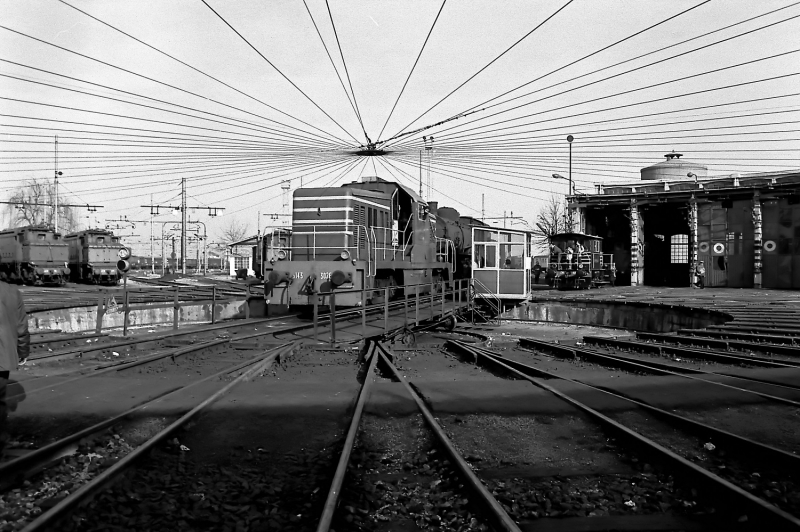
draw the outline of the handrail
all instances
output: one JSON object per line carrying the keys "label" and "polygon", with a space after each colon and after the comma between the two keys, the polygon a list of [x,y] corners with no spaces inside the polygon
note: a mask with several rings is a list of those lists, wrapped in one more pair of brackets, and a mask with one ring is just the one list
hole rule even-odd
{"label": "handrail", "polygon": [[485,291],[479,295],[484,296],[491,295],[493,299],[497,301],[497,305],[489,297],[482,297],[491,308],[495,315],[498,325],[500,320],[499,317],[502,312],[502,303],[499,297],[494,292],[490,291],[486,285],[476,278],[472,278],[473,295],[473,299],[477,298],[479,294],[475,289],[475,285]]}

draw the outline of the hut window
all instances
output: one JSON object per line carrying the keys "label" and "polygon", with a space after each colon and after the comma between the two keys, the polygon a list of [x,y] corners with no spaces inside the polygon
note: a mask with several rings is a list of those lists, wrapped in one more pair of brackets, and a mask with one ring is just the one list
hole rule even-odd
{"label": "hut window", "polygon": [[676,264],[684,264],[688,263],[688,235],[684,234],[680,235],[671,235],[671,263]]}

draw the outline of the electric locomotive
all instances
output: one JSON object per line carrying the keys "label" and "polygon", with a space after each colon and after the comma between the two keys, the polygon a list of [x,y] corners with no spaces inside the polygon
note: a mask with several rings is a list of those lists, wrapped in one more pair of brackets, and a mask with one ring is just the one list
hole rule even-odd
{"label": "electric locomotive", "polygon": [[358,306],[381,301],[387,287],[391,296],[404,290],[409,294],[422,294],[431,292],[431,284],[453,279],[456,268],[456,250],[452,240],[436,236],[436,215],[425,201],[412,190],[401,184],[376,177],[364,177],[361,182],[350,183],[338,188],[302,188],[294,191],[291,246],[278,250],[275,256],[264,262],[265,296],[268,305],[311,305],[315,294],[340,289],[344,291],[336,296],[336,306]]}
{"label": "electric locomotive", "polygon": [[70,272],[67,264],[69,256],[68,245],[62,240],[60,234],[45,226],[29,226],[22,228],[8,229],[0,232],[0,280],[20,283],[40,285],[64,285]]}
{"label": "electric locomotive", "polygon": [[63,240],[69,245],[69,265],[72,281],[86,283],[115,285],[119,282],[120,274],[117,268],[118,253],[124,246],[120,243],[120,239],[110,231],[103,229],[90,229],[66,235]]}

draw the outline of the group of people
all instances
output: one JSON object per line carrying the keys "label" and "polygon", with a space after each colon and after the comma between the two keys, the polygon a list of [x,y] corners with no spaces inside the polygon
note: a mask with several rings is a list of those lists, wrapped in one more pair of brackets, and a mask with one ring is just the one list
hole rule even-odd
{"label": "group of people", "polygon": [[574,246],[568,243],[566,250],[562,250],[557,244],[550,244],[550,257],[557,256],[557,262],[561,263],[563,257],[566,257],[566,262],[571,268],[573,261],[573,256],[575,259],[575,264],[576,268],[581,265],[582,257],[585,252],[584,246],[578,241]]}
{"label": "group of people", "polygon": [[0,280],[0,459],[2,457],[9,438],[7,427],[8,407],[6,396],[10,378],[10,372],[16,370],[18,366],[25,363],[29,354],[30,344],[27,316],[21,294],[17,288]]}

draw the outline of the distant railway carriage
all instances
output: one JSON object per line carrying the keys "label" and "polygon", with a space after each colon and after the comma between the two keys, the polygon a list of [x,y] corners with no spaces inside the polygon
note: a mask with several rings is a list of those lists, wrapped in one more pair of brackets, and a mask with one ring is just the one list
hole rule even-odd
{"label": "distant railway carriage", "polygon": [[260,250],[258,245],[252,247],[253,267],[257,278],[264,279],[264,266],[271,267],[279,258],[279,254],[286,255],[290,247],[291,237],[291,229],[287,228],[278,227],[266,229],[261,241]]}
{"label": "distant railway carriage", "polygon": [[389,288],[390,295],[404,286],[412,294],[430,293],[431,283],[453,279],[457,268],[457,253],[453,240],[436,236],[444,231],[431,207],[412,190],[400,184],[375,177],[365,177],[363,181],[332,188],[304,188],[294,191],[291,247],[278,254],[274,263],[264,261],[265,296],[270,304],[291,305],[311,305],[313,294],[330,291],[336,288],[356,290],[367,289],[365,302],[360,292],[354,291],[336,297],[337,306],[357,306],[382,299],[382,291],[370,289]]}
{"label": "distant railway carriage", "polygon": [[69,246],[69,264],[72,281],[85,283],[114,285],[119,282],[120,276],[116,266],[119,259],[118,252],[123,247],[119,238],[109,231],[104,229],[91,229],[67,235],[64,240]]}
{"label": "distant railway carriage", "polygon": [[69,255],[68,244],[61,239],[61,235],[44,226],[29,226],[29,227],[10,229],[0,232],[0,279],[11,282],[40,285],[63,285],[70,273],[68,265]]}
{"label": "distant railway carriage", "polygon": [[561,233],[550,236],[550,252],[549,263],[546,275],[547,282],[558,289],[581,289],[607,284],[610,276],[615,267],[612,254],[602,254],[602,237],[580,233]]}

